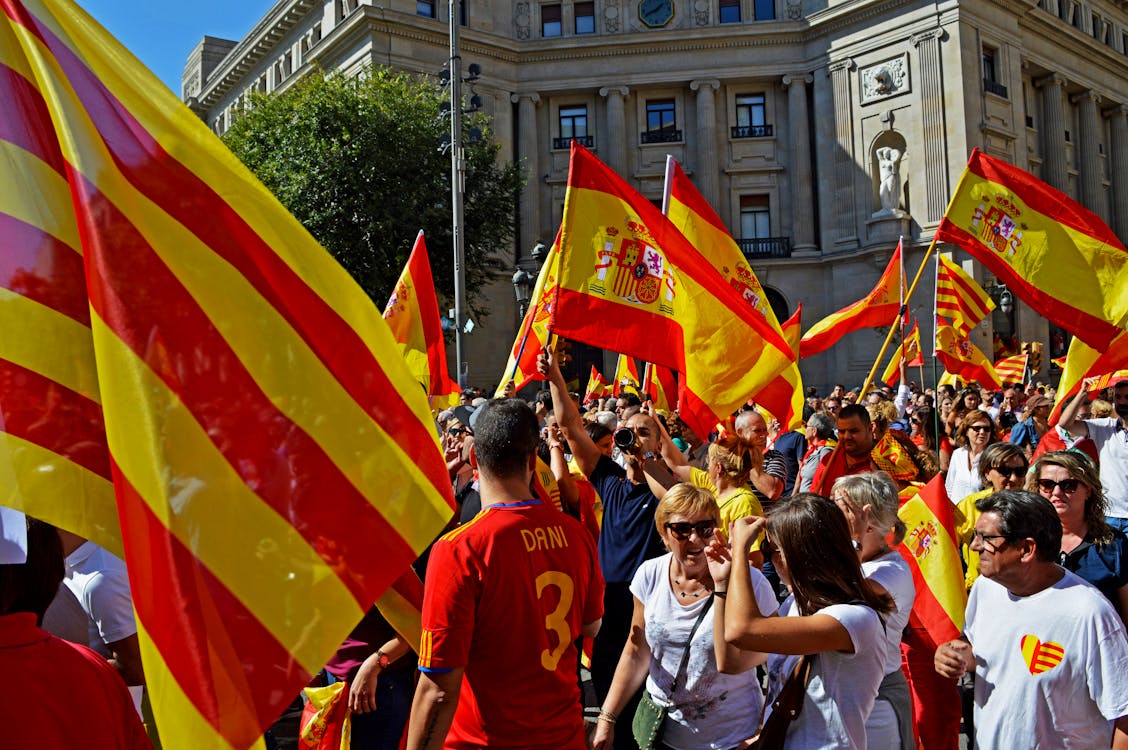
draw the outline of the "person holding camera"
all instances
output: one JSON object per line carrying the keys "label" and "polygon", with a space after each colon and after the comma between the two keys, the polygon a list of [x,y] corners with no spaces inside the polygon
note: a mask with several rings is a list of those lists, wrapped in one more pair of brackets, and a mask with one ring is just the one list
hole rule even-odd
{"label": "person holding camera", "polygon": [[665,551],[654,521],[658,500],[654,492],[677,483],[661,459],[660,428],[652,416],[636,412],[613,436],[616,445],[625,458],[625,469],[608,458],[589,437],[576,406],[569,397],[556,353],[547,348],[538,357],[538,370],[548,379],[555,414],[573,453],[576,465],[591,482],[602,501],[603,517],[598,546],[599,559],[606,584],[603,625],[593,644],[591,678],[600,702],[607,697],[618,661],[628,637],[634,613],[634,598],[629,587],[643,561],[663,555]]}

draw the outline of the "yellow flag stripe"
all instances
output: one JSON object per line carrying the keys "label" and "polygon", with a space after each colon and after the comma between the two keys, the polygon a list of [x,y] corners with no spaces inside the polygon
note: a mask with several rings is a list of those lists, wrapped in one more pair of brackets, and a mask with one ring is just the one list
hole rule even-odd
{"label": "yellow flag stripe", "polygon": [[[118,418],[107,425],[108,445],[120,470],[166,527],[254,614],[279,642],[288,645],[297,661],[310,672],[321,668],[320,656],[340,644],[325,644],[322,629],[314,628],[303,618],[293,618],[292,604],[284,592],[300,587],[325,610],[358,621],[364,614],[345,585],[285,517],[281,517],[256,496],[217,449],[189,411],[158,377],[95,315],[93,329],[100,365],[115,376],[103,382],[105,404]],[[148,395],[145,401],[136,397],[140,392]],[[206,527],[208,534],[192,533]]]}
{"label": "yellow flag stripe", "polygon": [[418,608],[397,592],[394,587],[390,587],[380,598],[376,604],[381,614],[404,640],[413,646],[419,644],[422,636],[421,619],[421,614]]}
{"label": "yellow flag stripe", "polygon": [[36,156],[8,141],[0,139],[0,169],[6,177],[0,183],[0,213],[7,214],[25,223],[39,228],[80,253],[81,244],[75,220],[70,190],[65,178]]}
{"label": "yellow flag stripe", "polygon": [[101,402],[95,369],[90,329],[70,318],[20,295],[0,288],[0,329],[4,332],[0,339],[0,357],[40,374],[97,403]]}
{"label": "yellow flag stripe", "polygon": [[962,566],[958,556],[958,545],[936,519],[923,500],[918,496],[906,502],[898,513],[910,535],[914,529],[931,523],[936,535],[933,546],[923,558],[917,558],[917,563],[935,598],[958,629],[962,629],[964,618],[965,592],[963,586]]}

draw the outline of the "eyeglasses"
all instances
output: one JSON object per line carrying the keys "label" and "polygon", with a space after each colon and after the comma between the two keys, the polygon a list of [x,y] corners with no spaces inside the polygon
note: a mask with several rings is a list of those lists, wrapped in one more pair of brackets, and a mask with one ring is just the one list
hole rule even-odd
{"label": "eyeglasses", "polygon": [[1010,536],[998,534],[985,534],[977,530],[972,532],[972,543],[978,541],[980,545],[986,548],[990,551],[995,551],[1003,545],[998,545],[991,541],[995,539],[1010,540]]}
{"label": "eyeglasses", "polygon": [[1048,479],[1038,479],[1037,483],[1040,489],[1047,494],[1051,494],[1055,488],[1060,487],[1063,493],[1068,494],[1072,493],[1077,490],[1081,483],[1079,480],[1070,478],[1056,482]]}
{"label": "eyeglasses", "polygon": [[472,435],[472,431],[468,428],[458,427],[453,427],[448,429],[448,434],[453,436],[457,436],[463,434]]}
{"label": "eyeglasses", "polygon": [[665,526],[678,539],[683,541],[689,539],[692,533],[696,532],[699,538],[704,539],[712,538],[716,529],[716,522],[713,520],[708,520],[697,523],[681,522],[674,522],[666,523]]}
{"label": "eyeglasses", "polygon": [[990,425],[970,425],[967,429],[971,431],[981,432],[988,431],[991,429]]}
{"label": "eyeglasses", "polygon": [[1014,478],[1021,478],[1029,469],[1025,466],[1002,466],[998,467],[993,467],[993,470],[1002,476]]}

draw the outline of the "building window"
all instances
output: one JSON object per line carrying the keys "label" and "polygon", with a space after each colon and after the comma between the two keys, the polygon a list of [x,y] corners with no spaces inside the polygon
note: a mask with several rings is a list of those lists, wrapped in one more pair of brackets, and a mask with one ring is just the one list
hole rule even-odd
{"label": "building window", "polygon": [[774,0],[754,0],[754,20],[759,21],[773,20],[776,18],[775,11],[775,4]]}
{"label": "building window", "polygon": [[766,239],[771,236],[770,225],[770,215],[769,196],[762,195],[745,195],[740,197],[741,237],[746,240],[757,239]]}
{"label": "building window", "polygon": [[588,114],[586,105],[569,105],[559,107],[559,129],[560,137],[554,140],[553,149],[565,149],[570,148],[570,143],[573,139],[588,148],[592,147],[593,141],[588,129]]}
{"label": "building window", "polygon": [[595,2],[576,2],[574,5],[574,26],[576,34],[590,34],[595,32]]}
{"label": "building window", "polygon": [[659,99],[657,100],[648,100],[646,104],[647,126],[646,131],[642,133],[642,143],[660,143],[681,142],[683,133],[677,129],[675,101],[671,99]]}
{"label": "building window", "polygon": [[562,35],[562,9],[560,4],[546,4],[541,6],[541,15],[542,37],[557,37]]}
{"label": "building window", "polygon": [[723,24],[730,23],[739,23],[741,20],[740,7],[740,0],[719,0],[719,22]]}
{"label": "building window", "polygon": [[462,0],[459,5],[460,26],[468,26],[468,10],[469,0]]}
{"label": "building window", "polygon": [[772,126],[766,123],[765,95],[761,93],[756,94],[736,95],[736,115],[737,125],[731,129],[732,138],[766,137],[773,135]]}
{"label": "building window", "polygon": [[428,18],[436,18],[436,5],[435,0],[417,0],[416,5],[416,9],[417,15]]}
{"label": "building window", "polygon": [[1008,94],[1006,86],[1001,83],[999,79],[998,50],[984,44],[981,54],[984,91],[1006,98]]}

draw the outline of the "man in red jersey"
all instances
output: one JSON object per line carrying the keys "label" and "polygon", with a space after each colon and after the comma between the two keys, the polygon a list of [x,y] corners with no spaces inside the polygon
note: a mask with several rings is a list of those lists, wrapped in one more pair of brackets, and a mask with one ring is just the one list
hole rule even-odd
{"label": "man in red jersey", "polygon": [[473,520],[446,534],[432,548],[426,578],[419,657],[420,679],[411,712],[408,750],[483,748],[542,748],[586,750],[575,641],[581,636],[594,637],[601,623],[604,586],[592,538],[576,520],[530,496],[529,486],[536,460],[539,425],[531,409],[522,401],[511,399],[490,402],[476,420],[475,445],[483,510]]}

